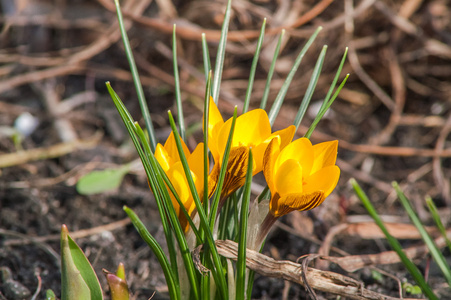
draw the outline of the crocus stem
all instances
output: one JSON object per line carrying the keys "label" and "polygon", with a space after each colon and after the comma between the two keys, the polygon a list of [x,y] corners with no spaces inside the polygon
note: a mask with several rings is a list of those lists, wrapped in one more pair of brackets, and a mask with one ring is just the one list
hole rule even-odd
{"label": "crocus stem", "polygon": [[258,249],[263,242],[272,226],[276,221],[278,218],[273,215],[270,210],[266,216],[262,223],[258,233],[254,249]]}

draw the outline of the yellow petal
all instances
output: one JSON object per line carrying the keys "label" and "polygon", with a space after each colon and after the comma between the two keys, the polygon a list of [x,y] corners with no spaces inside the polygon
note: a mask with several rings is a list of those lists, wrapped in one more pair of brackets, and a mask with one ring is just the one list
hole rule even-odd
{"label": "yellow petal", "polygon": [[[265,141],[271,135],[271,129],[268,117],[265,111],[261,109],[254,109],[238,117],[236,120],[234,135],[232,143],[232,147],[243,146],[255,146]],[[225,122],[220,131],[218,137],[218,145],[220,153],[224,151],[231,128],[233,119],[231,118]]]}
{"label": "yellow petal", "polygon": [[220,167],[218,163],[215,163],[208,177],[208,197],[210,198],[216,190],[219,176],[220,171]]}
{"label": "yellow petal", "polygon": [[[219,132],[224,123],[223,119],[212,97],[210,97],[209,111],[208,134],[208,140],[209,138],[208,146],[216,162],[219,160],[218,137]],[[204,131],[205,133],[205,128]]]}
{"label": "yellow petal", "polygon": [[312,145],[309,139],[305,138],[300,138],[287,145],[283,150],[281,150],[280,154],[276,161],[275,166],[276,171],[285,161],[289,159],[293,159],[297,161],[301,164],[303,172],[303,177],[308,177],[313,164],[314,158],[314,154]]}
{"label": "yellow petal", "polygon": [[267,148],[270,141],[270,140],[266,143],[262,143],[256,146],[252,147],[253,159],[254,157],[253,164],[253,176],[263,170],[263,158]]}
{"label": "yellow petal", "polygon": [[278,138],[278,142],[280,146],[280,149],[282,149],[291,142],[295,132],[295,127],[296,126],[292,125],[284,129],[277,131],[272,134],[263,142],[253,148],[254,166],[254,170],[253,174],[255,175],[263,169],[263,158],[265,154],[266,149],[271,141],[275,138]]}
{"label": "yellow petal", "polygon": [[314,163],[312,169],[310,173],[312,174],[325,167],[335,165],[337,156],[338,142],[336,139],[335,141],[325,142],[317,144],[313,146],[314,156]]}
{"label": "yellow petal", "polygon": [[162,145],[158,143],[155,150],[155,157],[162,168],[165,172],[167,172],[172,164],[172,160],[169,156],[166,150]]}
{"label": "yellow petal", "polygon": [[323,191],[326,198],[330,194],[337,185],[340,174],[340,169],[335,165],[331,166],[328,166],[322,169],[308,177],[304,179],[304,193],[312,193],[316,191]]}
{"label": "yellow petal", "polygon": [[276,193],[274,178],[275,172],[274,168],[275,162],[280,152],[279,147],[280,138],[278,137],[272,139],[265,151],[263,159],[263,173],[268,186],[272,194]]}
{"label": "yellow petal", "polygon": [[188,159],[188,164],[191,171],[195,174],[198,179],[196,183],[196,188],[199,183],[199,186],[203,186],[204,178],[204,154],[203,143],[199,143],[196,147],[195,149]]}
{"label": "yellow petal", "polygon": [[276,170],[275,179],[275,186],[276,190],[282,197],[287,194],[298,193],[303,193],[303,173],[301,164],[297,161],[292,159],[288,159]]}
{"label": "yellow petal", "polygon": [[317,191],[310,194],[290,194],[280,198],[273,202],[272,200],[270,203],[270,210],[275,217],[280,217],[293,211],[298,210],[300,211],[313,209],[322,203],[326,197],[325,197],[323,192]]}
{"label": "yellow petal", "polygon": [[214,131],[214,128],[218,126],[222,126],[224,123],[222,116],[219,110],[212,97],[210,97],[209,108],[209,120],[208,124],[209,128],[209,132]]}
{"label": "yellow petal", "polygon": [[234,136],[234,145],[257,145],[261,143],[269,137],[271,133],[271,126],[266,112],[262,109],[256,109],[248,112],[238,117],[236,121],[236,128]]}
{"label": "yellow petal", "polygon": [[297,128],[293,125],[290,125],[290,126],[284,129],[275,132],[270,136],[279,136],[281,140],[280,147],[280,149],[282,149],[286,147],[292,140],[294,136],[296,129]]}
{"label": "yellow petal", "polygon": [[[164,147],[174,163],[178,161],[180,161],[180,158],[177,148],[174,135],[172,131],[165,143]],[[182,147],[186,158],[188,158],[190,154],[190,152],[188,148],[185,143],[181,140]]]}
{"label": "yellow petal", "polygon": [[[184,204],[188,202],[191,197],[192,199],[191,194],[185,174],[183,167],[181,162],[176,162],[167,173],[167,175],[173,186],[180,200]],[[178,215],[180,209],[178,203],[174,197],[173,204],[176,209]],[[193,173],[192,175],[194,178],[195,176]]]}

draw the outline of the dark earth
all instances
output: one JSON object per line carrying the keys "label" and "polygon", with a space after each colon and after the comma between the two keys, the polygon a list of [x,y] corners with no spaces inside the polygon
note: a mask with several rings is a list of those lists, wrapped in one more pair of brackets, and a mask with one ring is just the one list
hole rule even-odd
{"label": "dark earth", "polygon": [[[77,193],[76,183],[83,175],[95,170],[118,167],[138,158],[104,83],[109,80],[134,117],[143,124],[135,91],[116,21],[113,1],[107,0],[24,0],[20,1],[1,1],[0,70],[0,266],[11,269],[11,279],[0,281],[0,299],[35,299],[44,299],[47,288],[60,295],[59,235],[62,224],[66,224],[98,274],[104,291],[108,290],[102,269],[114,271],[121,261],[125,264],[128,282],[134,299],[159,299],[169,299],[159,263],[127,219],[122,207],[126,205],[136,211],[157,239],[164,241],[158,213],[143,170],[136,163],[117,190],[88,196]],[[431,196],[447,229],[451,224],[451,204],[451,8],[447,0],[360,0],[250,1],[234,0],[232,18],[219,105],[223,115],[230,116],[235,105],[242,106],[258,34],[263,18],[267,17],[267,32],[259,62],[250,108],[258,108],[280,29],[286,28],[285,38],[274,76],[269,101],[273,100],[306,40],[319,25],[323,30],[305,56],[290,88],[275,126],[279,129],[292,124],[322,46],[328,44],[328,52],[311,105],[316,106],[327,93],[346,46],[349,52],[340,80],[349,72],[350,78],[326,117],[312,136],[313,143],[334,139],[339,139],[338,165],[342,172],[339,185],[324,204],[312,211],[290,214],[273,229],[262,252],[272,257],[294,261],[302,255],[317,253],[327,237],[342,224],[358,226],[371,220],[347,181],[353,177],[360,183],[381,215],[392,224],[411,224],[390,184],[397,180],[425,225],[434,225],[425,203],[425,196]],[[177,23],[179,65],[184,112],[191,134],[188,139],[191,149],[200,140],[203,98],[205,84],[200,33],[206,31],[213,63],[225,7],[225,1],[128,0],[120,2],[128,21],[128,32],[159,141],[163,142],[170,132],[166,111],[175,109],[171,40],[172,24]],[[362,282],[368,289],[393,297],[400,297],[397,279],[415,285],[402,264],[376,265],[381,273],[367,267],[350,274],[334,264],[322,264],[322,268],[350,276]],[[375,254],[390,250],[388,243],[375,229],[353,232],[345,229],[331,240],[333,256],[341,256],[336,249],[355,255]],[[252,299],[308,299],[305,287],[276,278],[256,277]],[[427,255],[415,261],[441,299],[451,299],[451,292],[438,268]],[[26,112],[39,122],[34,131],[20,140],[14,139],[15,121]],[[396,233],[403,247],[420,246],[424,243],[409,229]],[[7,283],[12,280],[23,285],[27,298],[7,291]],[[310,108],[297,134],[300,138],[312,122],[315,112]],[[337,299],[336,295],[317,292],[318,299]],[[451,252],[443,247],[443,254],[451,262]],[[30,156],[33,149],[40,149],[40,155]],[[423,297],[404,292],[404,297]]]}

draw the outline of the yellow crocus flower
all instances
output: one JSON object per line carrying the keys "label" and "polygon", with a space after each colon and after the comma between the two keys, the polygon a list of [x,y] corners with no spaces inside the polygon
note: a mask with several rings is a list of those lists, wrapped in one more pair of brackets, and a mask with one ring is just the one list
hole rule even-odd
{"label": "yellow crocus flower", "polygon": [[301,138],[291,143],[281,150],[277,139],[272,140],[268,146],[263,161],[263,172],[269,188],[271,192],[270,209],[270,213],[276,218],[295,210],[309,210],[314,208],[321,204],[337,185],[340,174],[340,169],[335,164],[337,155],[338,141],[333,141],[321,143],[313,146],[308,138]]}
{"label": "yellow crocus flower", "polygon": [[[155,157],[171,182],[179,198],[190,216],[196,207],[185,174],[176,145],[173,133],[171,132],[163,147],[161,144],[157,144],[155,152]],[[194,151],[191,153],[183,141],[182,142],[183,150],[186,158],[199,196],[202,197],[204,184],[203,165],[203,143],[198,144]],[[171,200],[181,224],[186,233],[189,227],[189,225],[180,207],[173,194],[170,193]]]}
{"label": "yellow crocus flower", "polygon": [[309,210],[314,208],[321,204],[337,185],[340,174],[340,169],[335,165],[337,156],[338,141],[331,141],[313,145],[308,138],[301,138],[292,142],[283,149],[280,147],[281,143],[279,138],[274,138],[269,144],[264,154],[263,163],[263,173],[271,193],[271,198],[269,204],[269,211],[266,217],[260,226],[259,232],[256,241],[256,249],[259,249],[270,228],[278,218],[295,210]]}
{"label": "yellow crocus flower", "polygon": [[[249,148],[252,148],[253,158],[253,176],[263,170],[263,156],[269,143],[273,138],[278,137],[281,148],[289,144],[293,137],[295,132],[295,126],[291,125],[285,129],[271,133],[271,126],[266,112],[261,109],[254,109],[236,118],[235,128],[229,156],[227,169],[221,194],[222,201],[244,184],[247,169]],[[217,186],[217,182],[229,134],[232,126],[232,118],[224,121],[217,107],[212,98],[210,98],[210,105],[208,131],[208,145],[214,159],[214,166],[209,178],[209,193],[211,194]]]}

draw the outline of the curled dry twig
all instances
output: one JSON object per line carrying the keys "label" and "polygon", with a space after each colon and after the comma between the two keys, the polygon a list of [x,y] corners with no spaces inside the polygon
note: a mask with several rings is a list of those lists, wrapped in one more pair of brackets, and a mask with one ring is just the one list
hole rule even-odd
{"label": "curled dry twig", "polygon": [[[349,299],[361,299],[394,300],[400,298],[391,297],[374,292],[364,288],[362,283],[352,278],[328,271],[323,271],[313,268],[309,268],[305,276],[311,288],[320,291],[332,294],[344,296]],[[246,255],[246,267],[264,276],[285,279],[305,286],[305,282],[302,278],[302,265],[289,261],[279,261],[247,248]],[[238,244],[229,240],[217,240],[216,246],[220,255],[229,259],[237,260],[238,254]]]}

